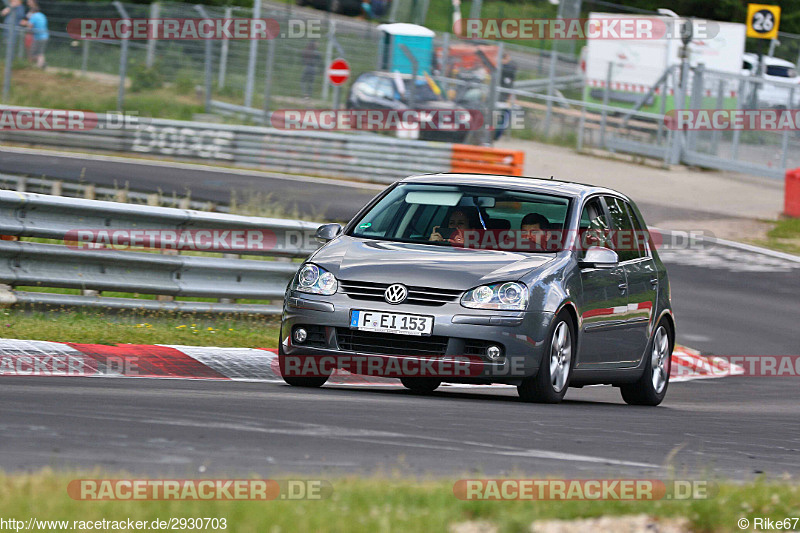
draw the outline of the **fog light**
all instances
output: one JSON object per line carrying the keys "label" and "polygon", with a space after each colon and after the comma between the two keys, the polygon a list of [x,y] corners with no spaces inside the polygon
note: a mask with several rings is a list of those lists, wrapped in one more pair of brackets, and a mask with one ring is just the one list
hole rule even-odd
{"label": "fog light", "polygon": [[496,361],[502,358],[502,351],[500,347],[495,345],[492,345],[487,348],[486,353],[487,357],[491,360]]}
{"label": "fog light", "polygon": [[302,344],[307,338],[307,332],[304,328],[300,327],[294,330],[293,338],[296,344]]}

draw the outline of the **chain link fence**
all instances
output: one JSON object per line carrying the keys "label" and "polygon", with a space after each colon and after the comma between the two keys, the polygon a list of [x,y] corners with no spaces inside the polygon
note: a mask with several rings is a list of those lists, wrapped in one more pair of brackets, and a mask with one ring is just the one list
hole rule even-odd
{"label": "chain link fence", "polygon": [[[351,66],[351,82],[360,74],[380,68],[382,32],[373,23],[286,4],[264,2],[256,14],[255,8],[197,6],[185,3],[141,4],[42,0],[41,6],[49,21],[50,37],[46,55],[48,68],[105,77],[112,83],[124,73],[126,82],[120,89],[119,108],[124,109],[125,93],[169,83],[185,93],[204,96],[208,111],[232,113],[239,121],[263,123],[270,111],[281,109],[329,108],[344,104],[347,86],[337,92],[329,83],[324,69],[334,58],[345,58]],[[740,161],[742,171],[774,175],[787,166],[800,166],[796,148],[800,146],[795,132],[731,131],[676,133],[665,126],[664,115],[680,101],[670,94],[679,84],[680,73],[672,66],[667,73],[654,72],[645,78],[665,77],[652,87],[644,87],[633,93],[614,87],[618,73],[611,65],[608,79],[586,80],[579,60],[584,41],[575,41],[551,51],[544,40],[523,44],[463,40],[449,33],[436,33],[433,46],[434,57],[430,74],[447,96],[473,94],[472,104],[494,117],[497,111],[523,116],[523,128],[506,133],[519,138],[555,141],[581,149],[594,148],[631,153],[676,162],[674,145],[699,155],[695,160],[719,169],[724,161]],[[69,21],[79,18],[123,18],[265,18],[277,20],[281,34],[270,40],[137,40],[125,41],[77,39],[65,32]],[[679,108],[695,105],[702,109],[764,108],[776,105],[751,95],[775,91],[748,77],[708,72],[684,96]],[[12,57],[12,66],[26,57],[22,29],[11,44],[9,28],[5,24],[1,58]],[[800,54],[800,36],[780,33],[780,46],[772,46],[772,55],[792,61]],[[501,85],[497,68],[503,53],[508,53],[515,68],[514,86]],[[637,14],[642,11],[593,0],[584,0],[584,9]],[[496,136],[492,131],[470,137],[469,142],[490,144]],[[455,51],[471,50],[471,63],[464,64]],[[789,107],[796,106],[800,91],[793,91]],[[474,59],[480,47],[488,61]],[[6,67],[5,86],[13,70]],[[8,104],[8,91],[4,91],[3,102]]]}

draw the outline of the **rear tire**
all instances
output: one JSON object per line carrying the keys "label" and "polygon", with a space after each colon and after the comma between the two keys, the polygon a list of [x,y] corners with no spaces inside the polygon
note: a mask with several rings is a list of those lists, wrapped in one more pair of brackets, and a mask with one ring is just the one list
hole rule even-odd
{"label": "rear tire", "polygon": [[278,354],[279,364],[282,379],[288,384],[292,386],[308,388],[319,388],[327,382],[329,376],[312,376],[308,377],[292,376],[285,376],[285,356],[281,342],[282,336],[279,340]]}
{"label": "rear tire", "polygon": [[574,365],[576,350],[575,328],[571,317],[568,312],[563,311],[556,316],[547,346],[550,347],[543,356],[538,373],[534,376],[525,378],[517,388],[519,396],[525,402],[556,404],[560,402],[566,394]]}
{"label": "rear tire", "polygon": [[631,405],[657,406],[662,402],[666,394],[669,382],[669,376],[671,368],[671,356],[674,345],[674,334],[667,320],[663,319],[659,323],[648,345],[644,372],[638,381],[632,384],[620,386],[620,390],[624,401]]}
{"label": "rear tire", "polygon": [[401,378],[401,383],[407,388],[416,393],[421,393],[425,394],[430,393],[437,389],[441,384],[441,380],[433,378],[404,377],[406,378]]}

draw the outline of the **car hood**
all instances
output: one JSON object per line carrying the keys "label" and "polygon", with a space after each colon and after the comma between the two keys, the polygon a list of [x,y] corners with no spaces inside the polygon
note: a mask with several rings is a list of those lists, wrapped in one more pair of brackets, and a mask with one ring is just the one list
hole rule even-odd
{"label": "car hood", "polygon": [[499,281],[517,280],[530,271],[554,259],[556,254],[536,254],[489,250],[476,250],[424,244],[415,244],[380,241],[341,236],[316,252],[309,260],[333,273],[338,279],[384,283],[401,283],[412,286],[430,286],[448,289],[465,290],[484,283]]}

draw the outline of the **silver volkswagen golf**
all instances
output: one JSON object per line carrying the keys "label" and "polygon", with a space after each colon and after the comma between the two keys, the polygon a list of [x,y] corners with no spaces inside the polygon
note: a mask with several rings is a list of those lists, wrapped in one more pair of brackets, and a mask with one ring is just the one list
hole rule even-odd
{"label": "silver volkswagen golf", "polygon": [[628,404],[658,405],[666,394],[675,335],[668,277],[639,211],[629,198],[613,190],[568,182],[516,177],[456,174],[412,176],[390,186],[367,205],[344,228],[333,223],[319,227],[316,238],[326,243],[306,260],[286,290],[278,357],[286,383],[314,388],[323,385],[334,367],[357,373],[400,378],[405,386],[416,392],[431,392],[443,382],[481,384],[502,383],[515,385],[523,401],[559,403],[569,388],[603,383],[618,387]]}

